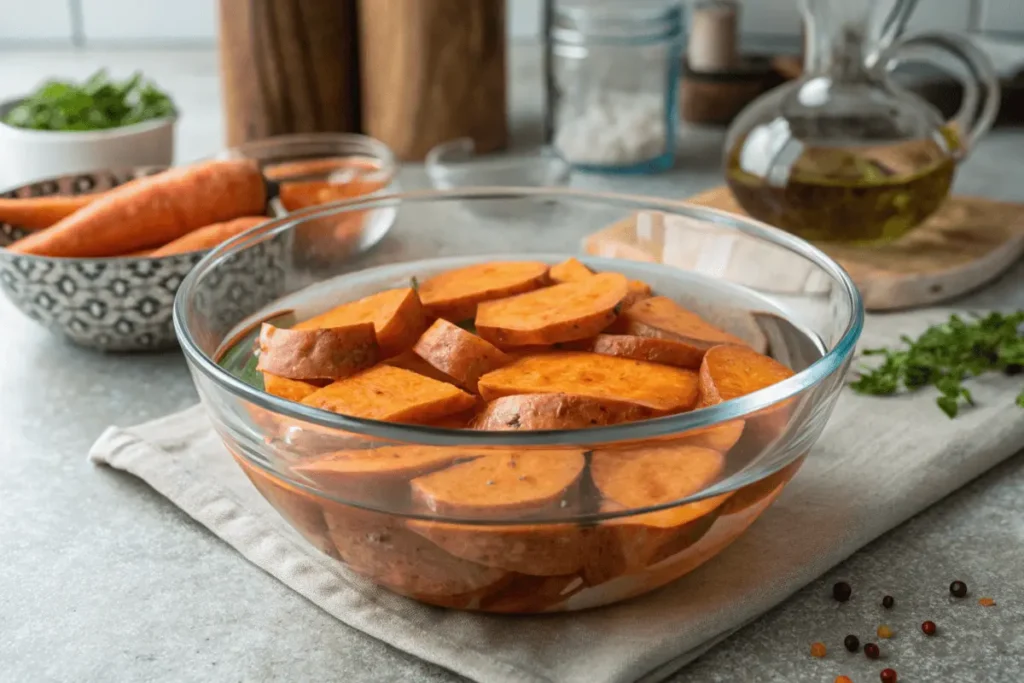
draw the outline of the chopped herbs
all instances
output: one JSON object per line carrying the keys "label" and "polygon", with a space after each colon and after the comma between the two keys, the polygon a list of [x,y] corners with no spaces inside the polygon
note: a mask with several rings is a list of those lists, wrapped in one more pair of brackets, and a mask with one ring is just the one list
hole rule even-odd
{"label": "chopped herbs", "polygon": [[[998,371],[1013,376],[1024,363],[1024,310],[1012,314],[992,313],[968,321],[954,314],[947,322],[931,327],[915,340],[906,336],[902,338],[905,348],[896,349],[884,348],[866,349],[862,355],[884,357],[878,366],[861,370],[860,377],[850,385],[858,393],[880,396],[893,395],[902,390],[912,391],[928,386],[935,386],[942,393],[937,399],[937,406],[951,418],[957,415],[962,404],[973,405],[973,397],[963,383],[966,379],[988,372]],[[1024,409],[1024,388],[1016,397],[1016,404]]]}
{"label": "chopped herbs", "polygon": [[49,81],[7,113],[3,120],[8,125],[20,128],[49,131],[86,131],[110,129],[172,116],[176,113],[173,103],[167,94],[157,88],[153,83],[143,80],[142,74],[137,72],[125,81],[112,81],[104,70],[100,70],[81,84],[64,81]]}

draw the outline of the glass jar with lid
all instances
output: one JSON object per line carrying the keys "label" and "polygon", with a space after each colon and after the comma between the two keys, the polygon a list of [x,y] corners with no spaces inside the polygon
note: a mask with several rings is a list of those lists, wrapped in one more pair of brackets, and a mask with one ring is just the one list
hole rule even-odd
{"label": "glass jar with lid", "polygon": [[667,170],[674,165],[678,108],[678,81],[684,37],[682,0],[552,0],[547,13],[547,77],[551,144],[565,159],[582,171],[645,173]]}

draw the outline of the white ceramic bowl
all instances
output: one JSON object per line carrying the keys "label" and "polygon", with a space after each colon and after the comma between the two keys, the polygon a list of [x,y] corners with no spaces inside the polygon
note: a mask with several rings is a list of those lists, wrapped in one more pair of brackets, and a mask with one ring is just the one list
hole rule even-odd
{"label": "white ceramic bowl", "polygon": [[[0,122],[0,187],[10,187],[36,181],[43,178],[92,171],[96,169],[153,166],[171,166],[173,161],[175,117],[170,117],[107,130],[74,132],[39,131],[14,127]],[[0,120],[21,101],[14,100],[0,104]]]}

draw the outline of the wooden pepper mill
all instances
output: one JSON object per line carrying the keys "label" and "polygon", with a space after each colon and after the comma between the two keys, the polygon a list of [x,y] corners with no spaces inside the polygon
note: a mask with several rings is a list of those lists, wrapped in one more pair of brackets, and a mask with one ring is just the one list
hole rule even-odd
{"label": "wooden pepper mill", "polygon": [[502,149],[507,142],[505,0],[358,0],[359,38],[363,131],[390,146],[400,160],[421,161],[433,146],[460,137],[472,137],[478,154]]}
{"label": "wooden pepper mill", "polygon": [[219,44],[228,146],[280,134],[319,132],[354,132],[359,130],[356,0],[219,0]]}

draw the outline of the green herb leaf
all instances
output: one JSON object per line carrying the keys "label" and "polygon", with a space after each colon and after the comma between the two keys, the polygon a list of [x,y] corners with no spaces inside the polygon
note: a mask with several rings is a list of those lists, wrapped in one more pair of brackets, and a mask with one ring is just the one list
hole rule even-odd
{"label": "green herb leaf", "polygon": [[[859,393],[880,396],[892,395],[904,390],[913,391],[929,386],[935,387],[941,394],[936,400],[938,407],[951,418],[957,415],[962,404],[975,405],[972,393],[962,385],[968,378],[989,372],[1001,372],[1009,376],[1022,373],[1024,362],[1024,310],[1013,314],[991,313],[984,315],[973,315],[969,322],[954,314],[947,322],[933,326],[915,340],[905,335],[901,337],[905,348],[864,349],[862,356],[882,356],[881,362],[871,368],[862,368],[858,379],[850,383],[851,388]],[[1016,398],[1016,404],[1024,408],[1024,391]]]}

